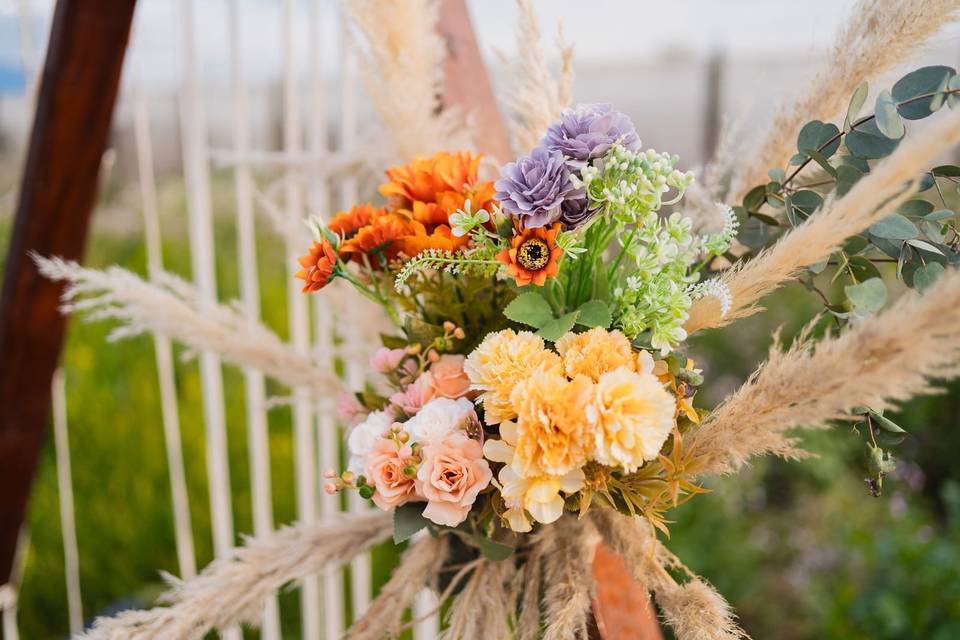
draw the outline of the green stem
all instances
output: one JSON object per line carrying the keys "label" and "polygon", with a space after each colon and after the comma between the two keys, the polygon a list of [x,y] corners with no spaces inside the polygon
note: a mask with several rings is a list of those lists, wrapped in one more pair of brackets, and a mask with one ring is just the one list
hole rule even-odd
{"label": "green stem", "polygon": [[619,267],[628,249],[631,245],[634,237],[638,229],[637,225],[635,224],[622,247],[615,261],[608,272],[608,279],[612,279],[616,271]]}

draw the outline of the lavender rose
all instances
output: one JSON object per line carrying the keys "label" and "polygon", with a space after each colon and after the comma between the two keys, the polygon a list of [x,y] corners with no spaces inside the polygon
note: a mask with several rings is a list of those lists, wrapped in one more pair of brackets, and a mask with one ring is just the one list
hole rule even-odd
{"label": "lavender rose", "polygon": [[563,110],[560,121],[550,126],[540,145],[550,151],[559,151],[568,158],[573,166],[580,167],[590,160],[604,155],[614,143],[619,143],[631,151],[638,151],[641,143],[631,120],[624,114],[614,110],[611,104],[583,104]]}
{"label": "lavender rose", "polygon": [[506,211],[518,217],[526,228],[542,227],[552,223],[559,219],[562,213],[561,206],[567,197],[578,198],[584,197],[583,191],[576,189],[570,180],[570,173],[562,153],[537,147],[530,154],[504,166],[499,180],[494,184],[497,191],[495,197]]}
{"label": "lavender rose", "polygon": [[600,209],[595,207],[593,208],[589,207],[588,199],[585,193],[580,197],[574,197],[566,199],[561,206],[561,215],[559,219],[563,225],[565,230],[575,230],[590,220]]}

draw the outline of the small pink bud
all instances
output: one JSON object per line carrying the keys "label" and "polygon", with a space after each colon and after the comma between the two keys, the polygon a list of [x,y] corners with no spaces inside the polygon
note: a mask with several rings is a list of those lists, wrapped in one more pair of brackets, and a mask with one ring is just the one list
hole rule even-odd
{"label": "small pink bud", "polygon": [[341,476],[342,480],[348,484],[352,484],[355,478],[355,474],[351,471],[345,471]]}
{"label": "small pink bud", "polygon": [[329,469],[325,471],[324,470],[323,477],[327,479],[332,479],[336,477],[337,475],[334,469]]}
{"label": "small pink bud", "polygon": [[445,332],[450,333],[454,331],[457,327],[454,323],[448,320],[443,323],[443,328]]}
{"label": "small pink bud", "polygon": [[435,350],[431,350],[429,353],[428,357],[431,362],[431,363],[435,363],[439,361],[440,359],[440,354]]}
{"label": "small pink bud", "polygon": [[329,495],[333,495],[337,493],[337,486],[333,482],[324,484],[324,491]]}
{"label": "small pink bud", "polygon": [[421,344],[414,344],[406,347],[406,352],[410,355],[414,355],[418,354],[421,350]]}
{"label": "small pink bud", "polygon": [[463,329],[458,327],[457,327],[454,332],[454,337],[462,341],[465,337],[465,333]]}

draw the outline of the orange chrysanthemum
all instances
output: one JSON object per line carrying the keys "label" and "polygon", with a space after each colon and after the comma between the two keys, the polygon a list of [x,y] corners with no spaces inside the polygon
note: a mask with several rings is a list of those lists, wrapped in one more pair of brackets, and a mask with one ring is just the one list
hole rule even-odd
{"label": "orange chrysanthemum", "polygon": [[542,287],[547,279],[556,276],[559,270],[559,260],[563,252],[556,242],[556,238],[560,230],[560,224],[556,223],[550,229],[542,228],[528,228],[518,233],[512,240],[510,248],[504,249],[497,254],[497,259],[506,265],[508,274],[515,278],[518,287],[532,283]]}
{"label": "orange chrysanthemum", "polygon": [[313,292],[322,289],[333,277],[337,262],[337,256],[335,250],[327,240],[316,241],[307,254],[298,259],[302,268],[294,276],[305,281],[302,292]]}
{"label": "orange chrysanthemum", "polygon": [[465,237],[455,237],[448,225],[438,225],[429,235],[425,233],[411,235],[401,238],[398,242],[399,250],[408,257],[412,258],[429,249],[436,249],[446,251],[456,251],[467,246],[469,239]]}
{"label": "orange chrysanthemum", "polygon": [[382,268],[390,261],[394,259],[401,250],[400,240],[408,236],[426,233],[423,225],[397,214],[387,214],[374,219],[372,223],[358,230],[355,236],[344,242],[340,248],[341,255],[348,257],[359,263],[363,263],[363,255],[369,256],[371,266],[375,268]]}
{"label": "orange chrysanthemum", "polygon": [[415,202],[437,202],[437,194],[447,191],[460,192],[467,185],[476,184],[479,165],[482,155],[473,156],[470,152],[449,153],[440,151],[430,158],[418,158],[408,164],[387,169],[386,174],[389,181],[379,187],[380,193],[386,197],[399,201],[400,207]]}
{"label": "orange chrysanthemum", "polygon": [[383,216],[387,213],[385,209],[381,208],[376,208],[368,203],[354,206],[347,211],[338,212],[327,225],[328,229],[334,233],[344,238],[349,238],[363,227],[369,225],[376,219]]}

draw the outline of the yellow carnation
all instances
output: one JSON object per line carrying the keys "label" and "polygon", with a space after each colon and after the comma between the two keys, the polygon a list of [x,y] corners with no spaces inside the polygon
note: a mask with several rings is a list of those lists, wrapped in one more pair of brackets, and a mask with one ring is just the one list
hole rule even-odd
{"label": "yellow carnation", "polygon": [[629,340],[619,331],[608,331],[599,327],[580,334],[567,333],[556,342],[556,347],[562,358],[566,375],[572,378],[578,375],[586,375],[595,382],[605,373],[623,367],[634,370],[635,360]]}
{"label": "yellow carnation", "polygon": [[481,391],[480,400],[484,407],[484,416],[486,423],[492,425],[513,418],[516,414],[510,399],[513,389],[536,368],[562,373],[562,366],[559,356],[545,349],[543,339],[530,332],[523,331],[518,333],[508,329],[487,335],[479,346],[465,360],[464,369],[471,382],[471,388]]}
{"label": "yellow carnation", "polygon": [[503,421],[500,426],[500,440],[488,439],[484,444],[484,455],[491,461],[504,463],[498,476],[502,489],[501,495],[507,508],[502,515],[508,527],[515,532],[529,532],[532,528],[531,516],[537,522],[548,524],[557,520],[562,514],[564,506],[564,494],[571,495],[582,489],[585,479],[583,471],[578,468],[572,470],[561,476],[552,476],[546,475],[527,477],[520,474],[513,466],[516,460],[516,446],[518,437],[517,426],[513,421]]}
{"label": "yellow carnation", "polygon": [[591,398],[594,385],[586,376],[577,376],[572,382],[556,371],[538,369],[518,384],[513,391],[511,398],[517,414],[517,441],[514,465],[523,476],[546,475],[562,475],[585,464],[590,451],[589,426],[586,419],[586,407]]}
{"label": "yellow carnation", "polygon": [[587,409],[588,420],[594,427],[594,447],[593,456],[596,461],[609,466],[621,467],[627,472],[635,471],[646,461],[656,457],[673,428],[676,401],[652,373],[637,373],[625,368],[602,374],[596,386],[593,399]]}

